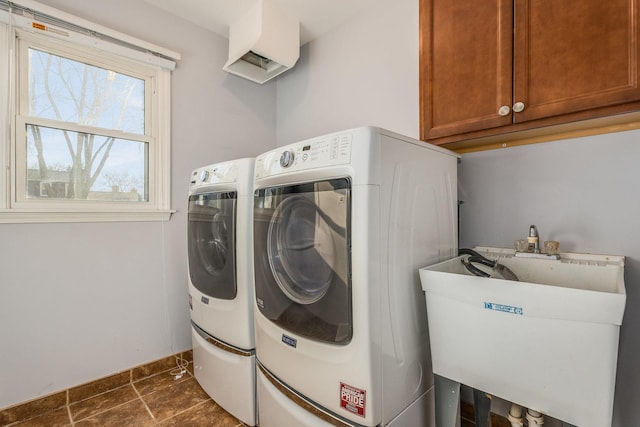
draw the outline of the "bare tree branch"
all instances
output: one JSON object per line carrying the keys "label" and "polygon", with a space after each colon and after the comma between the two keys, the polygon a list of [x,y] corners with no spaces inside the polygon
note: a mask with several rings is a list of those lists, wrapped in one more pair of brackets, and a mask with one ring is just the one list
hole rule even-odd
{"label": "bare tree branch", "polygon": [[[99,126],[101,117],[118,103],[119,110],[110,128],[120,129],[125,119],[136,84],[135,80],[125,81],[127,86],[119,85],[116,93],[116,73],[86,64],[69,60],[50,54],[42,53],[39,57],[43,68],[42,73],[44,92],[56,119],[64,121],[61,108],[68,108],[61,104],[69,99],[74,107],[78,123],[89,126]],[[103,171],[117,138],[72,131],[60,128],[71,160],[69,171],[69,186],[68,197],[86,200],[92,187]],[[31,126],[41,177],[48,176],[48,167],[45,160],[45,146],[39,126]],[[52,87],[51,78],[56,75],[54,82],[61,82],[58,88]],[[62,90],[66,93],[61,94],[56,90]],[[48,191],[53,195],[50,184]],[[104,72],[110,73],[105,78]]]}

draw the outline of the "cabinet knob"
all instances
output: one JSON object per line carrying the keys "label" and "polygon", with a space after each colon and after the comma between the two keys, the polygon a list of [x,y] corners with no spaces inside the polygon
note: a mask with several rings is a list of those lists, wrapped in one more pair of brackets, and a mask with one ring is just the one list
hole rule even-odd
{"label": "cabinet knob", "polygon": [[513,106],[513,111],[517,113],[522,112],[525,108],[525,104],[522,102],[516,102]]}
{"label": "cabinet knob", "polygon": [[498,113],[501,116],[506,116],[510,114],[511,110],[509,106],[505,105],[504,105],[499,108]]}

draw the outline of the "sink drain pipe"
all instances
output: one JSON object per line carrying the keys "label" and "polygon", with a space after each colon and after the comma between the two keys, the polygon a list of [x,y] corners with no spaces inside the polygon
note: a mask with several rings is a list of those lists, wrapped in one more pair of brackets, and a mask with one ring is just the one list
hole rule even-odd
{"label": "sink drain pipe", "polygon": [[[510,422],[512,427],[523,427],[524,423],[523,414],[522,415],[523,410],[522,406],[514,403],[513,402],[507,418]],[[528,409],[526,414],[526,418],[528,422],[528,427],[535,427],[540,426],[544,424],[544,416],[539,412],[529,409]]]}
{"label": "sink drain pipe", "polygon": [[544,419],[543,415],[539,412],[528,409],[527,411],[526,418],[528,422],[528,426],[530,427],[534,427],[539,426],[544,424]]}
{"label": "sink drain pipe", "polygon": [[522,413],[522,406],[518,405],[519,404],[512,403],[512,405],[508,415],[508,419],[511,423],[511,427],[522,427],[524,424]]}

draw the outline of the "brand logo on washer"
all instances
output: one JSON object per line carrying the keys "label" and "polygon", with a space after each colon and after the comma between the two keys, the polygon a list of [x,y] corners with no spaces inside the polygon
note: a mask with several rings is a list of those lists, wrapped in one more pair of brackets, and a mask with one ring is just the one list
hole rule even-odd
{"label": "brand logo on washer", "polygon": [[204,296],[201,297],[201,302],[204,304],[209,304],[209,298],[208,298]]}
{"label": "brand logo on washer", "polygon": [[294,348],[298,347],[297,346],[297,340],[284,334],[282,336],[282,342]]}

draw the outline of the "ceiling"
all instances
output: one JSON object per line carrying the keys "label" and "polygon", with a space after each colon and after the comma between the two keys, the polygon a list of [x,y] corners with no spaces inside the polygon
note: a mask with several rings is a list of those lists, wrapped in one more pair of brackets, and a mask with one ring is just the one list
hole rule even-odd
{"label": "ceiling", "polygon": [[[371,0],[270,0],[275,2],[300,21],[300,44],[302,45],[320,36],[371,5]],[[229,25],[260,0],[143,0],[146,2],[222,36],[228,38]]]}

